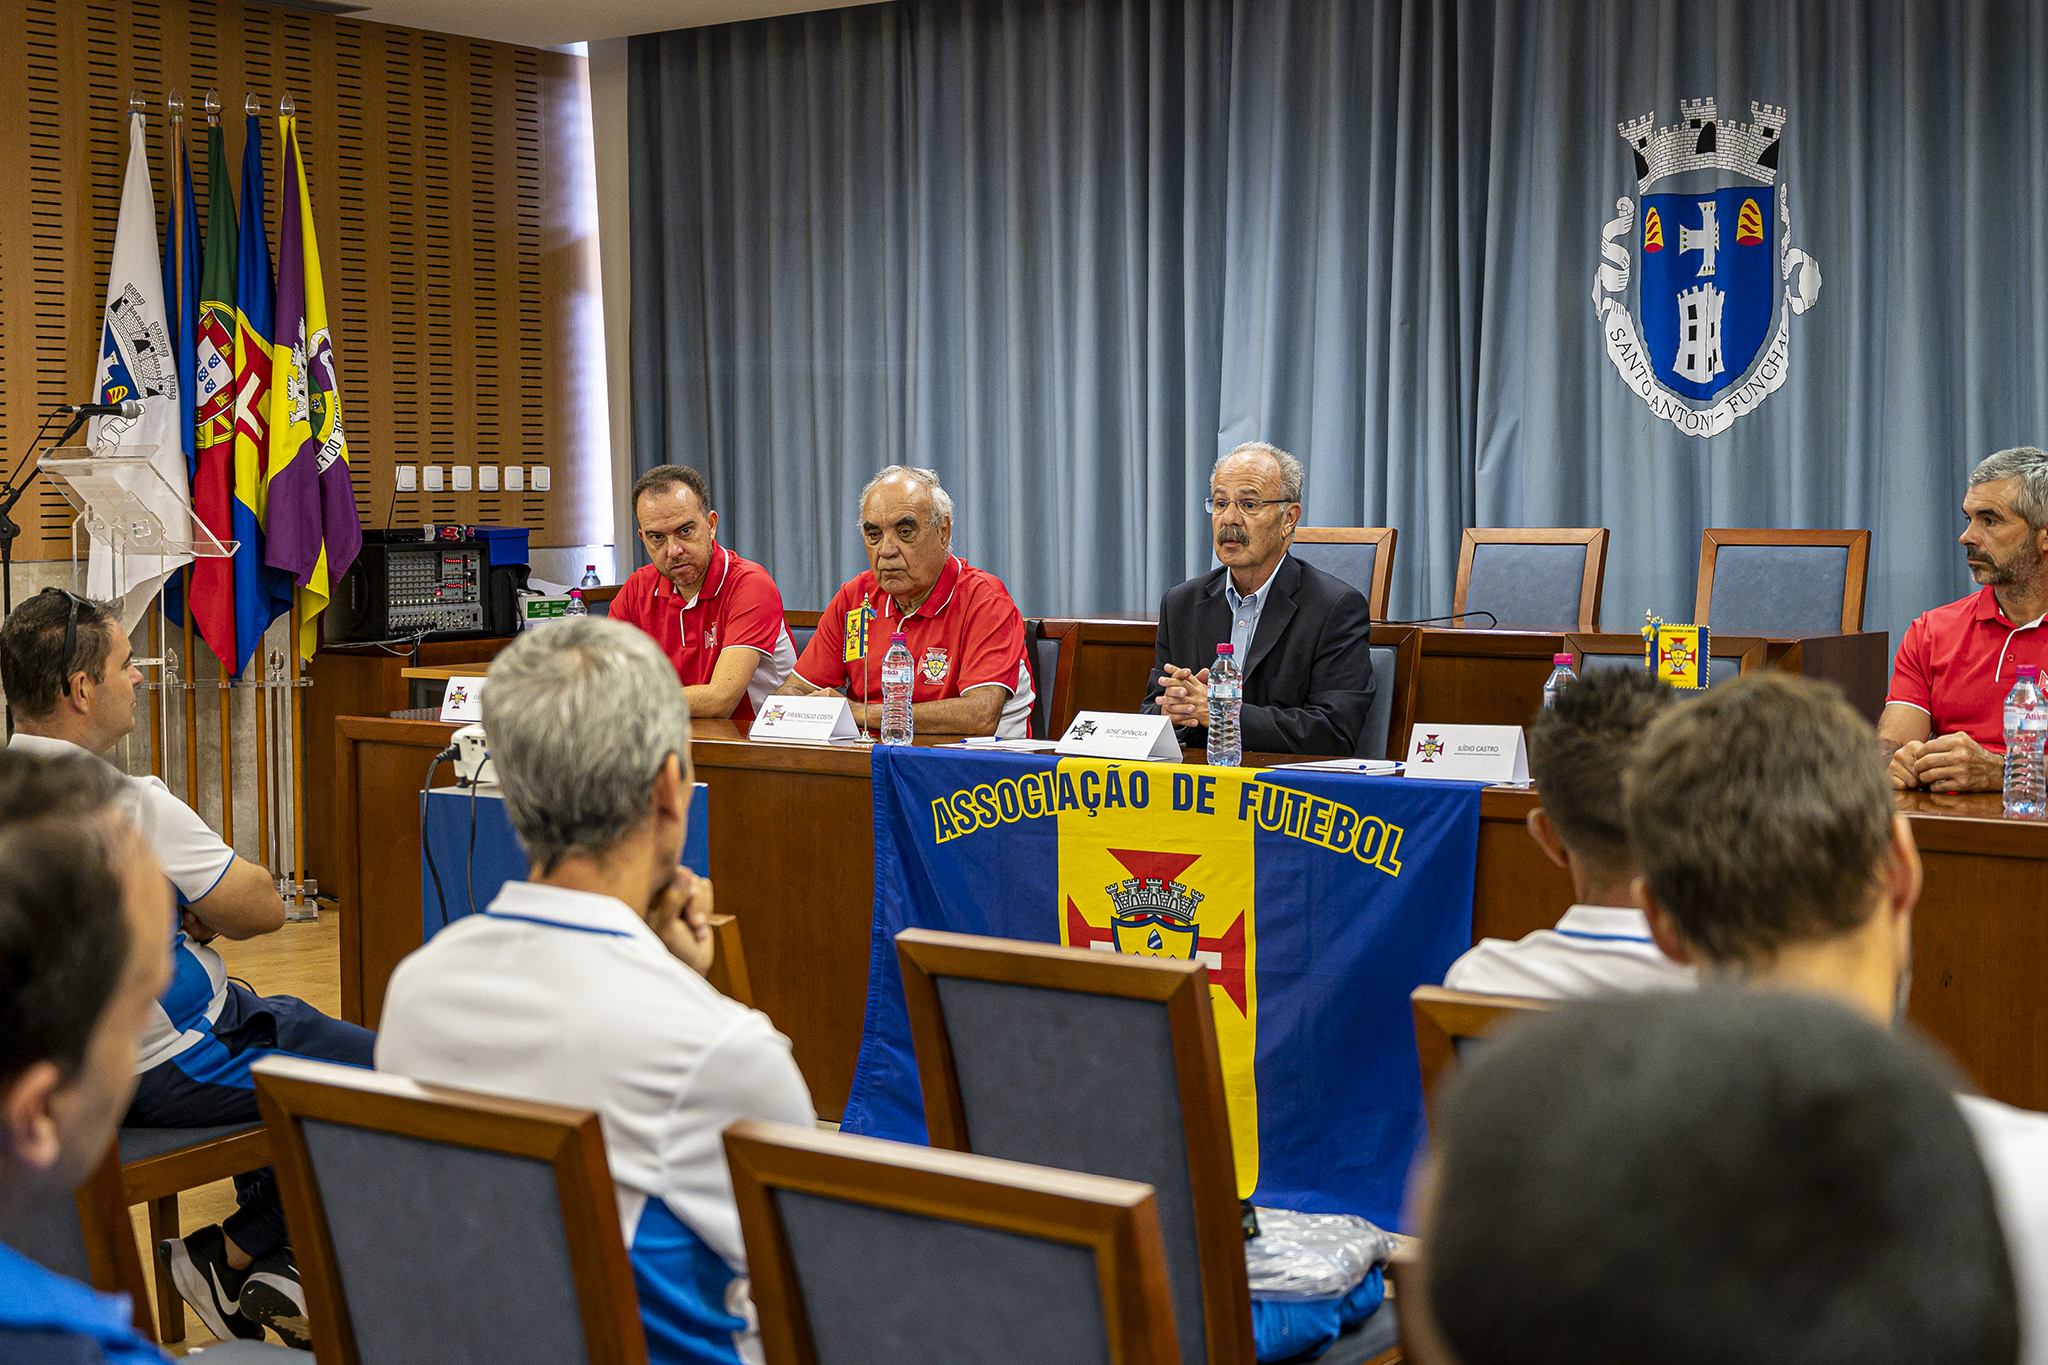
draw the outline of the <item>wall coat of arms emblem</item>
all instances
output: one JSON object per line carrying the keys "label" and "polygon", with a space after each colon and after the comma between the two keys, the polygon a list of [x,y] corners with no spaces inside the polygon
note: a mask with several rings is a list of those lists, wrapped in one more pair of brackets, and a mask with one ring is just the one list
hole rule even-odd
{"label": "wall coat of arms emblem", "polygon": [[1658,130],[1648,113],[1618,126],[1632,154],[1640,202],[1624,197],[1616,202],[1617,215],[1604,226],[1592,297],[1609,356],[1623,379],[1655,413],[1685,434],[1704,438],[1719,434],[1781,387],[1788,372],[1791,318],[1805,313],[1817,300],[1822,279],[1813,257],[1791,245],[1790,202],[1778,175],[1787,118],[1784,108],[1751,102],[1749,123],[1720,118],[1710,99],[1682,101],[1679,124]]}

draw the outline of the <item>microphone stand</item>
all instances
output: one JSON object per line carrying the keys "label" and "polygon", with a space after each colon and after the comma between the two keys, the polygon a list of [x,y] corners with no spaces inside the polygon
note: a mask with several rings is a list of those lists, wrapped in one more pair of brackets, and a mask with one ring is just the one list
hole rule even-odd
{"label": "microphone stand", "polygon": [[[12,512],[34,481],[40,466],[32,463],[18,487],[10,481],[0,483],[0,617],[12,614],[12,558],[13,544],[21,529],[12,518]],[[56,442],[60,447],[90,419],[86,414],[76,415]],[[35,448],[33,443],[28,454],[32,457]]]}

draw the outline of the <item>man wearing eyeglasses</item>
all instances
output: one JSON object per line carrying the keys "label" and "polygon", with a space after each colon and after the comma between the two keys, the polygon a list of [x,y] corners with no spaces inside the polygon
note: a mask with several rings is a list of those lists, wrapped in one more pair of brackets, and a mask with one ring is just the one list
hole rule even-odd
{"label": "man wearing eyeglasses", "polygon": [[[240,857],[156,777],[129,779],[138,800],[138,824],[177,893],[177,919],[167,926],[175,972],[141,1040],[136,1092],[123,1123],[140,1127],[195,1128],[260,1122],[248,1066],[262,1056],[277,1051],[368,1067],[373,1061],[374,1035],[364,1028],[330,1018],[294,996],[261,996],[228,976],[212,939],[249,939],[281,928],[286,912],[269,871]],[[0,628],[0,680],[17,730],[7,748],[42,755],[103,754],[136,726],[136,690],[141,681],[129,640],[107,609],[60,589],[49,589],[19,606]],[[236,1178],[240,1207],[223,1222],[159,1245],[160,1266],[217,1339],[260,1338],[267,1324],[293,1346],[307,1347],[305,1304],[290,1253],[274,1175],[268,1168]]]}
{"label": "man wearing eyeglasses", "polygon": [[1221,643],[1230,643],[1244,679],[1240,724],[1243,751],[1338,756],[1356,755],[1374,694],[1368,605],[1357,589],[1287,553],[1302,512],[1303,467],[1293,456],[1265,442],[1235,447],[1214,466],[1208,501],[1215,555],[1223,567],[1169,589],[1161,604],[1155,669],[1142,710],[1172,718],[1184,748],[1207,744],[1209,664]]}

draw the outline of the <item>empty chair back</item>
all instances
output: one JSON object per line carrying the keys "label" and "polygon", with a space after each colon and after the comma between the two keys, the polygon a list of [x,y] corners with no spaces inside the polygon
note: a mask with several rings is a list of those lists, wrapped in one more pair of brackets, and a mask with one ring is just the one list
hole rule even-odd
{"label": "empty chair back", "polygon": [[1490,612],[1498,625],[1591,630],[1596,628],[1608,535],[1604,528],[1467,528],[1464,533],[1454,596],[1454,612]]}
{"label": "empty chair back", "polygon": [[1710,528],[1703,532],[1697,582],[1694,620],[1716,631],[1770,637],[1810,633],[1847,633],[1861,630],[1870,540],[1867,530],[1789,530]]}
{"label": "empty chair back", "polygon": [[768,1365],[974,1365],[1173,1365],[1178,1358],[1153,1192],[1143,1185],[811,1129],[747,1120],[729,1127],[724,1137]]}
{"label": "empty chair back", "polygon": [[909,929],[896,938],[932,1145],[1147,1184],[1155,1190],[1182,1357],[1190,1365],[1251,1365],[1253,1358],[1249,1295],[1234,1167],[1206,969],[1197,963]]}
{"label": "empty chair back", "polygon": [[1437,1092],[1468,1048],[1497,1029],[1532,1014],[1554,1008],[1553,1002],[1532,998],[1459,991],[1437,986],[1423,985],[1411,992],[1411,1003],[1426,1110],[1433,1115]]}
{"label": "empty chair back", "polygon": [[785,611],[785,625],[790,635],[795,655],[801,658],[817,628],[822,613],[814,611]]}
{"label": "empty chair back", "polygon": [[1371,617],[1377,621],[1386,617],[1397,531],[1393,528],[1297,527],[1290,552],[1313,566],[1348,583],[1366,597]]}
{"label": "empty chair back", "polygon": [[1032,673],[1034,696],[1031,719],[1031,733],[1036,738],[1055,738],[1051,730],[1054,714],[1054,693],[1057,681],[1059,661],[1063,643],[1062,638],[1045,633],[1043,620],[1036,618],[1026,620],[1027,657]]}
{"label": "empty chair back", "polygon": [[598,1119],[587,1111],[424,1086],[403,1078],[286,1056],[271,1056],[253,1067],[257,1097],[265,1117],[318,1357],[325,1365],[390,1365],[421,1360],[491,1362],[495,1365],[646,1365],[647,1351]]}

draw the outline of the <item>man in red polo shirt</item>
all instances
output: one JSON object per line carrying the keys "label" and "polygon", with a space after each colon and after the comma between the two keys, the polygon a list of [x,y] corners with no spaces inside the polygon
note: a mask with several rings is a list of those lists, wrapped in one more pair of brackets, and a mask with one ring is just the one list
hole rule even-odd
{"label": "man in red polo shirt", "polygon": [[866,730],[878,730],[882,719],[881,665],[893,632],[903,632],[914,663],[913,722],[917,734],[1027,736],[1034,697],[1021,615],[1000,580],[950,554],[953,504],[932,470],[890,465],[863,489],[860,517],[871,569],[841,586],[782,691],[799,695],[841,691],[853,701],[854,720]]}
{"label": "man in red polo shirt", "polygon": [[693,718],[731,718],[743,732],[750,727],[758,704],[781,686],[796,658],[779,591],[767,570],[716,543],[717,513],[709,508],[707,484],[697,470],[664,464],[644,473],[633,486],[633,505],[641,539],[652,562],[631,574],[611,604],[610,618],[635,625],[653,637],[677,669]]}
{"label": "man in red polo shirt", "polygon": [[1972,473],[1963,506],[1969,524],[1960,538],[1980,592],[1918,616],[1908,629],[1897,654],[1891,686],[1879,724],[1879,737],[1890,752],[1890,777],[1895,788],[1943,791],[1997,791],[2003,786],[2004,702],[2015,682],[2017,665],[2036,664],[2048,672],[2048,633],[2041,620],[2048,609],[2048,451],[2024,447],[1999,452],[1982,461]]}

